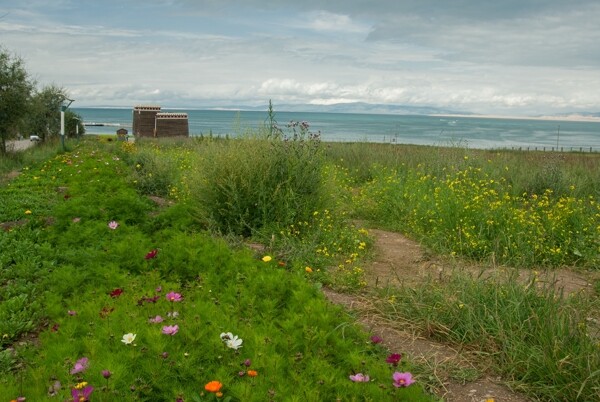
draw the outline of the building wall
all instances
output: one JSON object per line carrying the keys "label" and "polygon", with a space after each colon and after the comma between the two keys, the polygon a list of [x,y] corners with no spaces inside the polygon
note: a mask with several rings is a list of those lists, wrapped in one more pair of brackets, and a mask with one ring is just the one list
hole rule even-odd
{"label": "building wall", "polygon": [[138,137],[154,137],[155,123],[156,115],[161,111],[161,106],[147,105],[148,106],[140,105],[133,108],[132,134]]}
{"label": "building wall", "polygon": [[155,118],[156,120],[156,137],[169,137],[182,136],[189,137],[189,132],[188,115],[185,113],[157,113]]}

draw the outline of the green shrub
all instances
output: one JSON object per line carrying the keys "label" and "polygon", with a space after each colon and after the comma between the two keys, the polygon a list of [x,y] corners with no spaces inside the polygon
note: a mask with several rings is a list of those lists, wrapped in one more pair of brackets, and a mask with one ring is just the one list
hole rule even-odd
{"label": "green shrub", "polygon": [[209,144],[203,153],[197,175],[193,184],[193,197],[202,220],[211,227],[223,233],[247,236],[268,228],[284,227],[299,221],[307,220],[313,212],[321,209],[325,201],[324,182],[322,176],[323,163],[319,140],[313,137],[305,130],[300,130],[288,138],[278,137],[269,139],[260,135],[218,143]]}

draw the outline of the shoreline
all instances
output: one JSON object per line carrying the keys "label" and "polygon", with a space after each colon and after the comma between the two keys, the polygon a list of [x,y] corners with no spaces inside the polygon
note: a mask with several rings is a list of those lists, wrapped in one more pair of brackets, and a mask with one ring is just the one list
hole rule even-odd
{"label": "shoreline", "polygon": [[517,116],[495,115],[472,115],[450,114],[432,114],[426,116],[435,117],[469,118],[492,119],[519,120],[553,121],[576,122],[596,122],[600,123],[600,117],[579,115],[559,116]]}

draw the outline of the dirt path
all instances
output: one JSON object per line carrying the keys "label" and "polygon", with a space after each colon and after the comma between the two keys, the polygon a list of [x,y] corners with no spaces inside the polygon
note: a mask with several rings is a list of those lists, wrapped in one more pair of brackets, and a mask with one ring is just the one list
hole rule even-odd
{"label": "dirt path", "polygon": [[[478,402],[492,399],[496,402],[523,402],[531,400],[509,389],[500,378],[495,378],[485,374],[491,363],[486,364],[484,357],[471,355],[463,351],[456,350],[448,345],[431,341],[406,330],[406,323],[391,322],[379,314],[373,303],[375,300],[369,291],[379,287],[408,285],[422,281],[425,276],[449,276],[453,270],[458,268],[458,264],[448,261],[444,262],[427,253],[423,247],[399,234],[373,229],[369,231],[375,239],[375,259],[365,266],[368,284],[367,291],[361,296],[336,293],[330,290],[324,290],[326,297],[333,302],[343,305],[357,315],[358,321],[372,333],[383,338],[384,344],[390,351],[400,352],[415,364],[426,368],[425,371],[432,373],[427,384],[434,384],[432,391],[445,400],[451,402]],[[564,288],[565,292],[585,291],[593,288],[589,280],[565,269],[548,275],[540,274],[539,283],[550,283]],[[460,269],[465,269],[479,275],[491,275],[493,271],[498,271],[498,267],[484,268],[480,266],[460,264]],[[531,276],[531,272],[520,272],[520,277],[526,282]]]}

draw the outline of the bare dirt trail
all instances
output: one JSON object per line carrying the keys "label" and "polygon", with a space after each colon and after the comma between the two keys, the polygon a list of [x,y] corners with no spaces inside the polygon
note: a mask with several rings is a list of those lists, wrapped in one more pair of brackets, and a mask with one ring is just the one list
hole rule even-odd
{"label": "bare dirt trail", "polygon": [[[443,277],[449,275],[459,265],[442,261],[427,253],[422,246],[397,233],[371,229],[370,232],[375,241],[375,259],[365,266],[368,286],[366,292],[361,295],[340,294],[327,289],[324,290],[325,296],[334,303],[343,305],[355,314],[359,322],[372,333],[379,336],[384,340],[383,344],[392,352],[402,353],[412,362],[423,367],[432,373],[427,383],[435,385],[435,393],[445,401],[454,402],[479,402],[492,400],[496,402],[523,402],[531,400],[523,395],[513,391],[503,383],[501,379],[484,374],[488,365],[484,356],[457,350],[448,345],[426,339],[407,329],[411,326],[404,323],[392,322],[380,315],[374,305],[375,297],[371,291],[378,287],[409,285],[423,280],[426,276]],[[562,270],[546,276],[540,275],[540,283],[549,282],[557,286],[563,287],[565,292],[585,291],[593,289],[590,280],[570,271]],[[477,275],[485,275],[498,268],[483,268],[479,266],[461,264],[460,269],[466,269]],[[523,272],[521,275],[524,281],[531,277],[531,272]]]}

